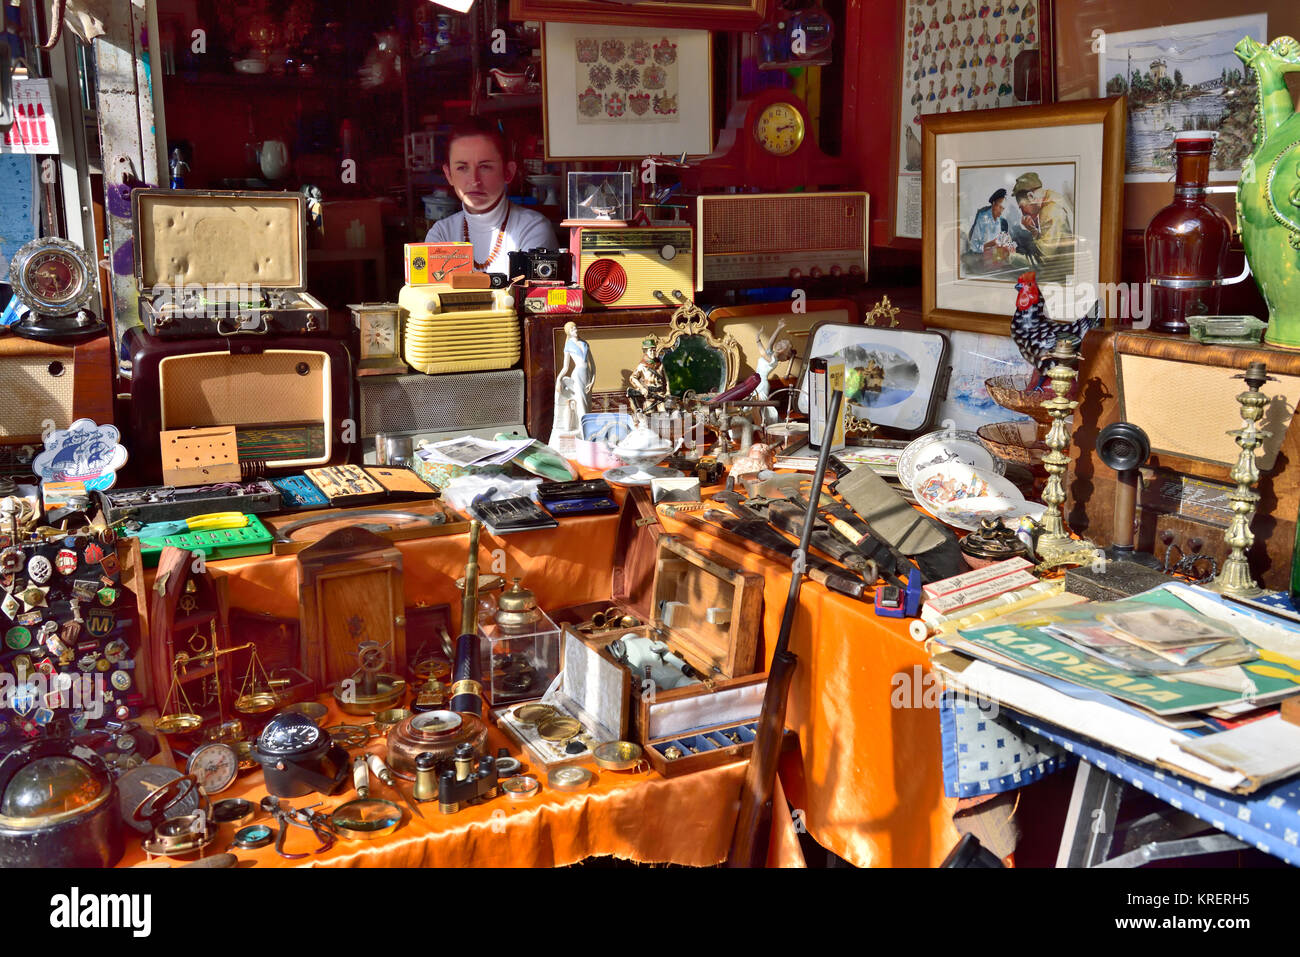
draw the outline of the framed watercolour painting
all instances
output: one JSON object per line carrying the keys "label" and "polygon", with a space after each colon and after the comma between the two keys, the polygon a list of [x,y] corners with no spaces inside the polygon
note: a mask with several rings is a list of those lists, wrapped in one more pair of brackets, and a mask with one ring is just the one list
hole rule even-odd
{"label": "framed watercolour painting", "polygon": [[559,23],[549,23],[543,28],[543,104],[547,161],[640,159],[654,155],[706,155],[713,149],[711,34],[701,31]]}
{"label": "framed watercolour painting", "polygon": [[1106,291],[1119,280],[1126,106],[1122,97],[1050,105],[928,116],[922,120],[923,178],[923,318],[927,325],[1006,335],[1015,305],[1017,280],[1024,272],[1034,272],[1053,319],[1079,318],[1116,301]]}

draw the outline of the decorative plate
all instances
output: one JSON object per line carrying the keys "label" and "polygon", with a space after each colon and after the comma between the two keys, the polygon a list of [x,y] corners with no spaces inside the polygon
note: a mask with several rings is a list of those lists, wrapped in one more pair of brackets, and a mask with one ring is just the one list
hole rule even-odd
{"label": "decorative plate", "polygon": [[970,518],[951,508],[952,504],[974,499],[995,498],[1005,500],[1007,510],[986,513],[1006,515],[1010,511],[1028,504],[1019,491],[1012,483],[988,470],[974,468],[968,464],[954,460],[941,463],[918,474],[912,484],[912,489],[919,503],[932,515],[953,525],[971,530],[978,526],[978,519],[969,524],[961,524]]}
{"label": "decorative plate", "polygon": [[1023,499],[1012,500],[1001,496],[961,499],[938,507],[936,517],[947,524],[970,531],[977,531],[983,518],[1000,518],[1014,526],[1014,520],[1026,515],[1040,520],[1045,509],[1043,505]]}
{"label": "decorative plate", "polygon": [[948,429],[927,434],[911,442],[903,451],[898,461],[897,469],[900,482],[910,489],[918,475],[928,469],[945,462],[959,462],[980,470],[992,472],[999,476],[1004,474],[1005,464],[988,450],[975,432],[962,430]]}

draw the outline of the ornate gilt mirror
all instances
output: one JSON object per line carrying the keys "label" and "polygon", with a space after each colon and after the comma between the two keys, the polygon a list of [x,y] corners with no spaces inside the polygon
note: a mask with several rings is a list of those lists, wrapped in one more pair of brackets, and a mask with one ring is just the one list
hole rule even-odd
{"label": "ornate gilt mirror", "polygon": [[728,333],[719,339],[712,333],[704,311],[692,302],[686,302],[672,315],[668,335],[656,337],[657,349],[670,395],[679,396],[692,392],[700,395],[718,393],[735,384],[741,362],[741,349],[736,339]]}

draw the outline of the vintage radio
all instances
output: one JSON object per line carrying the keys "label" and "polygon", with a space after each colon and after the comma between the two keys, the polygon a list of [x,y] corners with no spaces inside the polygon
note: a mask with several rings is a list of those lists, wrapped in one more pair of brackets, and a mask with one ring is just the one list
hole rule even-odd
{"label": "vintage radio", "polygon": [[351,359],[344,342],[324,339],[243,337],[161,341],[134,327],[124,334],[123,343],[134,364],[130,418],[137,480],[146,481],[159,478],[158,435],[163,430],[235,426],[239,459],[246,471],[266,471],[277,474],[346,461],[351,447],[356,441]]}
{"label": "vintage radio", "polygon": [[360,380],[360,432],[368,463],[373,460],[373,438],[379,434],[411,437],[413,446],[422,440],[432,442],[465,434],[472,434],[490,438],[501,432],[524,433],[524,400],[525,374],[522,369],[436,375],[413,374],[394,376],[372,376]]}
{"label": "vintage radio", "polygon": [[323,303],[304,291],[307,271],[305,197],[296,192],[265,192],[140,189],[131,192],[136,279],[140,289],[141,320],[150,333],[163,338],[279,334],[330,334],[329,312]]}
{"label": "vintage radio", "polygon": [[1239,377],[1253,360],[1266,363],[1270,380],[1261,389],[1270,400],[1261,428],[1270,432],[1257,456],[1259,501],[1251,526],[1256,541],[1247,554],[1253,576],[1268,588],[1288,589],[1300,499],[1300,432],[1291,415],[1300,399],[1300,353],[1280,348],[1203,345],[1181,337],[1142,333],[1094,331],[1083,341],[1079,399],[1071,438],[1067,521],[1072,529],[1102,547],[1113,543],[1117,473],[1103,463],[1096,447],[1099,432],[1112,423],[1127,421],[1146,431],[1152,452],[1139,471],[1135,547],[1163,559],[1169,549],[1174,560],[1199,553],[1221,564],[1230,551],[1222,539],[1232,517],[1229,494],[1236,487],[1229,474],[1240,451],[1229,432],[1242,426],[1236,395],[1248,388]]}
{"label": "vintage radio", "polygon": [[521,349],[519,321],[515,312],[513,296],[506,289],[474,289],[460,290],[438,285],[407,285],[401,290],[398,300],[404,312],[404,359],[414,370],[427,374],[508,369],[518,362]]}
{"label": "vintage radio", "polygon": [[[554,613],[569,635],[578,634],[606,660],[628,667],[614,642],[630,634],[664,643],[668,650],[663,658],[683,662],[686,677],[696,679],[673,688],[650,690],[641,674],[633,675],[629,704],[632,732],[646,750],[646,758],[660,773],[669,776],[732,761],[748,755],[766,684],[767,674],[754,674],[762,624],[763,576],[741,570],[718,556],[699,550],[676,537],[664,535],[657,524],[639,525],[638,521],[657,517],[643,490],[632,490],[626,498],[620,521],[616,553],[625,556],[613,574],[612,606],[639,623],[629,627],[608,613],[611,603],[589,603]],[[615,628],[595,617],[598,613],[617,622]]]}
{"label": "vintage radio", "polygon": [[[671,312],[660,310],[625,310],[613,313],[587,312],[577,315],[555,314],[529,314],[525,316],[525,366],[528,370],[528,434],[548,437],[553,422],[555,374],[564,363],[565,323],[574,321],[579,335],[591,350],[595,371],[592,392],[592,412],[626,404],[626,376],[642,359],[641,343],[645,338],[667,336]],[[758,339],[769,340],[778,323],[783,323],[780,339],[790,340],[799,356],[806,356],[811,327],[822,322],[850,323],[860,318],[861,309],[849,299],[807,300],[804,312],[793,314],[791,302],[712,308],[707,319],[717,339],[730,335],[740,344],[739,381],[748,376],[760,360]],[[803,366],[798,358],[792,363],[780,363],[772,375],[796,377]]]}
{"label": "vintage radio", "polygon": [[99,424],[113,423],[113,368],[111,340],[105,336],[74,346],[62,346],[10,336],[0,337],[0,475],[30,475],[32,458],[41,451],[47,426],[66,430],[76,419],[89,418]]}
{"label": "vintage radio", "polygon": [[661,227],[631,228],[582,226],[571,229],[571,249],[576,251],[580,283],[591,307],[622,308],[674,306],[694,297],[693,231],[688,227]]}
{"label": "vintage radio", "polygon": [[697,197],[696,290],[703,290],[706,284],[749,284],[843,277],[866,282],[870,199],[864,192],[819,192],[811,193],[703,195]]}

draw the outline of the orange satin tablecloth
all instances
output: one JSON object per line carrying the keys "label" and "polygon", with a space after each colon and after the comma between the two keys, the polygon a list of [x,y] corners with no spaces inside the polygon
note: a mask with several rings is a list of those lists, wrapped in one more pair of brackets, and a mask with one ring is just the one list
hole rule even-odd
{"label": "orange satin tablecloth", "polygon": [[[922,646],[908,637],[904,621],[876,618],[869,604],[833,594],[809,580],[804,584],[790,648],[798,657],[786,724],[797,733],[802,751],[785,753],[776,797],[769,865],[801,866],[802,858],[795,833],[802,827],[821,844],[857,866],[935,866],[959,839],[950,819],[956,801],[943,798],[940,735],[937,710],[891,708],[894,677],[929,668]],[[298,861],[283,861],[271,847],[237,854],[271,866],[555,866],[605,854],[643,862],[709,865],[724,861],[731,841],[746,763],[739,762],[666,780],[653,772],[629,774],[596,770],[598,780],[584,792],[551,792],[541,771],[542,794],[521,803],[501,797],[450,816],[438,813],[436,803],[424,806],[425,819],[408,820],[395,834],[378,842],[338,842],[331,851]],[[609,599],[618,515],[564,519],[559,528],[496,538],[482,531],[479,571],[522,577],[544,610]],[[456,622],[460,595],[453,582],[464,573],[468,535],[460,534],[399,542],[407,606],[451,605]],[[289,555],[249,557],[210,563],[228,578],[230,607],[294,619],[299,615],[297,558]],[[765,576],[764,661],[770,661],[789,585],[789,568],[661,515],[666,530]],[[265,794],[261,773],[253,772],[217,797],[247,797],[255,803]],[[311,833],[294,828],[288,851],[313,846]],[[138,841],[130,841],[123,866],[145,860]],[[330,809],[355,795],[350,790],[323,803]],[[325,723],[361,723],[359,718],[334,714]],[[374,796],[394,798],[385,787],[374,781]],[[508,744],[493,727],[492,749]],[[288,802],[296,807],[322,798],[315,795]],[[784,814],[786,797],[797,813]]]}
{"label": "orange satin tablecloth", "polygon": [[[435,802],[419,804],[423,817],[413,816],[404,801],[371,774],[371,796],[392,801],[404,810],[404,822],[394,834],[374,841],[351,841],[339,838],[330,850],[292,861],[281,857],[272,845],[254,850],[233,849],[240,862],[253,862],[259,867],[541,867],[570,865],[594,856],[612,856],[633,861],[708,866],[724,862],[730,845],[746,763],[738,762],[667,780],[652,771],[612,773],[588,763],[596,778],[587,789],[570,793],[549,789],[545,774],[493,727],[489,726],[489,749],[509,746],[541,784],[541,791],[532,798],[516,802],[503,795],[445,816]],[[267,793],[260,771],[246,774],[215,799],[246,798],[256,805]],[[343,792],[330,798],[316,794],[284,801],[294,808],[321,802],[320,812],[329,811],[356,797],[350,779]],[[311,832],[291,825],[284,849],[291,854],[313,851],[318,843]],[[147,859],[139,840],[127,839],[127,852],[119,866],[138,865]],[[205,854],[224,852],[237,828],[225,824]],[[360,717],[342,714],[333,708],[323,724],[364,723]],[[364,750],[385,756],[383,739],[372,739]],[[276,826],[269,814],[260,811],[251,822]],[[409,798],[412,785],[398,778],[398,786]],[[789,840],[777,834],[774,847],[788,847]]]}
{"label": "orange satin tablecloth", "polygon": [[[806,579],[788,649],[799,658],[788,702],[786,725],[798,733],[801,751],[784,754],[780,774],[787,798],[807,831],[821,845],[860,867],[931,867],[940,864],[960,838],[951,820],[957,800],[944,797],[940,727],[936,708],[895,708],[890,704],[897,685],[905,684],[909,703],[917,678],[929,683],[929,660],[922,645],[908,636],[906,619],[877,618],[871,604],[832,592]],[[669,532],[764,575],[764,662],[770,664],[789,588],[789,569],[663,513],[660,520]],[[916,692],[917,701],[936,697]]]}

